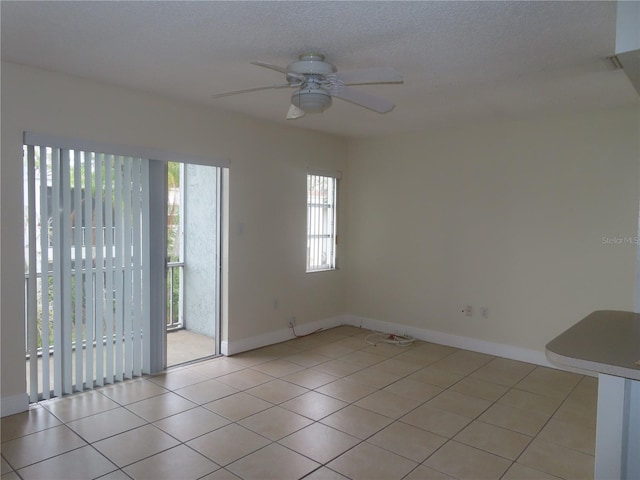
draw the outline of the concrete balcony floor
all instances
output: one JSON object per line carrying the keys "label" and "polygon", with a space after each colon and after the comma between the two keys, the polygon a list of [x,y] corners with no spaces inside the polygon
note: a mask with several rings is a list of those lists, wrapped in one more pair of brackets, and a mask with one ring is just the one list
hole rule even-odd
{"label": "concrete balcony floor", "polygon": [[211,356],[215,354],[215,338],[199,334],[186,330],[178,330],[167,333],[167,366],[169,367]]}

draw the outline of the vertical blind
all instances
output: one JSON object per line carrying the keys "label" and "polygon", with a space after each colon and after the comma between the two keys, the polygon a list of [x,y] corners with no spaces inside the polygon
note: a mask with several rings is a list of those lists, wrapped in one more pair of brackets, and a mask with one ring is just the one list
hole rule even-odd
{"label": "vertical blind", "polygon": [[91,388],[147,373],[150,369],[150,324],[149,215],[149,161],[144,159],[55,146],[29,144],[25,138],[25,257],[26,345],[30,400],[35,401]]}
{"label": "vertical blind", "polygon": [[322,172],[309,172],[307,176],[307,263],[306,268],[307,272],[334,269],[336,265],[336,217],[337,183],[339,175]]}

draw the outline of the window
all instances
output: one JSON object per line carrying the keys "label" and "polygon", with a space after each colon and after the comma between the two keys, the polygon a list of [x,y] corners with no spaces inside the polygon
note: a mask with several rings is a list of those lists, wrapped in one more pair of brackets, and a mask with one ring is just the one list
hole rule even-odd
{"label": "window", "polygon": [[340,175],[323,173],[308,173],[307,178],[307,254],[306,271],[310,272],[336,269],[336,245],[337,241],[336,230],[336,214],[337,182]]}

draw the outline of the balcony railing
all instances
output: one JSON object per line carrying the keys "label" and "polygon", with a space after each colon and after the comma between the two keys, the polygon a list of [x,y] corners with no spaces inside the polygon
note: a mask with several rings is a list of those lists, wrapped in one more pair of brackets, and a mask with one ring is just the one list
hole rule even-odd
{"label": "balcony railing", "polygon": [[172,331],[184,328],[183,295],[184,262],[167,262],[167,331]]}
{"label": "balcony railing", "polygon": [[[183,279],[184,263],[180,262],[172,262],[167,264],[167,298],[166,327],[168,332],[178,330],[184,328],[183,305]],[[37,294],[38,302],[37,308],[38,316],[38,337],[43,334],[41,315],[43,307],[41,303],[42,295]],[[106,269],[98,269],[94,267],[89,269],[90,273],[93,277],[93,285],[95,286],[95,278],[99,270],[104,274]],[[24,278],[25,284],[25,304],[28,297],[29,279],[29,274],[27,273]],[[39,271],[36,275],[37,280],[36,284],[38,289],[42,289],[42,275]],[[53,348],[53,339],[50,332],[49,344],[51,352]],[[93,331],[97,333],[95,321],[94,317]],[[42,349],[38,347],[38,354],[42,355]],[[75,335],[75,319],[73,319],[74,323],[74,327],[72,331]],[[87,270],[83,269],[83,274],[88,274]],[[52,299],[49,308],[51,309],[53,305]],[[49,285],[46,287],[50,290],[53,286]],[[103,342],[106,341],[106,335],[104,335]],[[25,317],[25,332],[27,319]],[[52,315],[50,315],[50,320],[52,323]],[[27,345],[25,345],[25,350],[28,350]],[[73,343],[75,349],[75,337]],[[42,344],[39,339],[38,345]],[[50,277],[53,272],[49,272]],[[105,294],[105,298],[110,298]]]}

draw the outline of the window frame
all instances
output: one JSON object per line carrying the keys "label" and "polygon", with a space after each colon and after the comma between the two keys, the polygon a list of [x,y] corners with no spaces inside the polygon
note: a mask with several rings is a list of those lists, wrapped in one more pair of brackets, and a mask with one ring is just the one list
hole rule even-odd
{"label": "window frame", "polygon": [[[306,177],[307,207],[306,248],[305,273],[311,273],[338,270],[337,253],[338,236],[337,229],[338,192],[341,176],[340,172],[308,169]],[[310,190],[313,176],[324,182],[330,182],[329,191],[330,196],[325,203],[313,202]],[[319,211],[325,209],[330,212],[330,216],[325,215],[321,218],[312,219],[312,214],[314,206]],[[331,258],[327,261],[312,261],[312,250],[319,257],[327,254],[328,249]],[[315,238],[316,246],[312,249],[312,243]],[[311,231],[314,226],[321,231]],[[322,241],[323,239],[329,242]]]}

